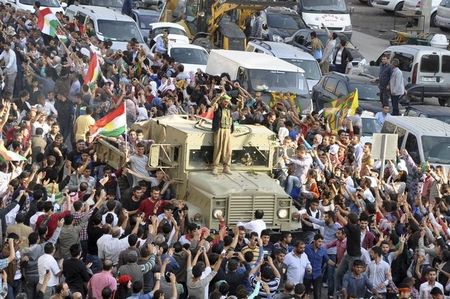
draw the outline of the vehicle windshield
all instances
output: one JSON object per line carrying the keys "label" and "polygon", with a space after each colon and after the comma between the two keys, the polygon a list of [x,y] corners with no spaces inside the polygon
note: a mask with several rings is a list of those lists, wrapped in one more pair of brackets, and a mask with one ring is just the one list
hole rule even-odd
{"label": "vehicle windshield", "polygon": [[320,73],[320,69],[318,64],[316,61],[308,60],[294,58],[291,58],[287,59],[282,59],[301,68],[305,71],[305,75],[306,79],[311,80],[320,80],[321,75]]}
{"label": "vehicle windshield", "polygon": [[372,84],[354,83],[350,83],[350,90],[354,91],[357,87],[359,99],[367,100],[372,101],[378,101],[379,99],[379,94],[378,96],[379,90],[377,86],[378,85]]}
{"label": "vehicle windshield", "polygon": [[303,10],[308,11],[319,11],[326,12],[326,11],[330,12],[347,13],[347,8],[345,2],[345,0],[299,0],[301,1]]}
{"label": "vehicle windshield", "polygon": [[303,22],[299,16],[292,14],[272,14],[272,13],[267,15],[267,23],[268,27],[275,28],[291,30],[296,30],[300,29],[305,28],[305,26]]}
{"label": "vehicle windshield", "polygon": [[369,118],[363,117],[362,120],[362,136],[371,136],[375,133],[380,133],[382,128],[378,121],[374,118]]}
{"label": "vehicle windshield", "polygon": [[150,24],[158,21],[159,17],[159,16],[155,14],[156,15],[139,15],[139,27],[142,29],[150,29]]}
{"label": "vehicle windshield", "polygon": [[105,7],[122,8],[123,4],[123,0],[91,0],[87,2],[89,2],[89,5]]}
{"label": "vehicle windshield", "polygon": [[200,49],[188,48],[172,48],[170,51],[170,55],[175,61],[176,62],[180,63],[189,64],[206,65],[207,64],[208,56],[206,52]]}
{"label": "vehicle windshield", "polygon": [[305,79],[304,75],[301,73],[290,72],[270,70],[254,70],[249,70],[249,79],[252,89],[256,91],[267,91],[292,92],[298,94],[304,94],[308,93],[308,88]]}
{"label": "vehicle windshield", "polygon": [[450,124],[450,116],[446,115],[433,115],[428,117],[433,118],[444,122],[448,124]]}
{"label": "vehicle windshield", "polygon": [[135,37],[139,43],[143,43],[142,37],[139,32],[136,23],[132,22],[121,21],[109,20],[97,20],[98,27],[98,31],[96,31],[106,39],[110,39],[114,42],[115,41],[128,41]]}
{"label": "vehicle windshield", "polygon": [[156,36],[160,34],[163,34],[164,30],[168,30],[169,34],[180,35],[186,36],[186,33],[182,30],[177,28],[169,27],[159,27],[161,28],[156,28],[153,30],[154,34],[152,35]]}
{"label": "vehicle windshield", "polygon": [[[41,6],[46,7],[60,7],[59,1],[57,0],[41,0],[43,1],[39,1]],[[33,6],[36,1],[34,0],[19,0],[20,3],[25,5],[29,5]]]}
{"label": "vehicle windshield", "polygon": [[430,136],[422,136],[422,140],[424,159],[429,162],[439,164],[450,164],[450,137]]}

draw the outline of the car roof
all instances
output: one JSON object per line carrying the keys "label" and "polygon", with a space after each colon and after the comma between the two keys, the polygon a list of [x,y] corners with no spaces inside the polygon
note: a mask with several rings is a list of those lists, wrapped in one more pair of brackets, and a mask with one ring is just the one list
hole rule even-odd
{"label": "car roof", "polygon": [[[244,51],[224,50],[211,50],[211,53],[215,52],[229,60],[234,61],[239,61],[243,67],[250,69],[262,69],[267,69],[268,66],[272,66],[274,70],[292,72],[299,72],[304,73],[304,70],[294,65],[276,57],[262,53],[248,52]],[[264,68],[261,66],[265,66]]]}
{"label": "car roof", "polygon": [[417,45],[398,45],[394,46],[390,46],[383,51],[389,50],[398,51],[408,51],[412,52],[427,51],[431,51],[439,53],[443,53],[450,54],[450,51],[445,49],[437,48],[429,46]]}
{"label": "car roof", "polygon": [[185,31],[185,28],[179,24],[170,22],[154,22],[156,23],[151,23],[152,28],[168,27],[180,29],[184,31]]}
{"label": "car roof", "polygon": [[446,107],[434,105],[411,105],[406,108],[408,110],[415,110],[422,113],[426,114],[430,116],[446,116],[450,117],[450,107]]}
{"label": "car roof", "polygon": [[329,75],[324,75],[326,76],[330,76],[341,77],[349,82],[366,83],[367,85],[367,83],[376,85],[376,83],[372,80],[377,78],[370,75],[362,73],[352,74],[344,74],[336,72],[331,72],[333,73],[329,73]]}
{"label": "car roof", "polygon": [[139,8],[140,9],[133,9],[132,11],[137,14],[140,15],[160,15],[160,12],[156,10],[151,10]]}
{"label": "car roof", "polygon": [[254,40],[249,42],[249,43],[263,48],[271,53],[275,56],[281,58],[296,58],[308,60],[315,60],[313,56],[297,47],[284,43],[265,41]]}
{"label": "car roof", "polygon": [[295,10],[285,7],[269,7],[264,11],[268,14],[286,14],[295,15],[299,16],[297,12]]}
{"label": "car roof", "polygon": [[171,49],[176,48],[184,48],[197,49],[206,51],[206,49],[200,46],[183,42],[173,42],[172,44],[171,42],[169,46]]}
{"label": "car roof", "polygon": [[95,19],[101,19],[110,20],[112,19],[118,21],[130,21],[134,22],[134,20],[130,17],[117,12],[112,9],[105,7],[98,6],[78,5],[74,4],[76,5],[72,5],[67,9],[71,9],[75,11],[78,11],[90,16],[91,19],[93,15],[95,15]]}
{"label": "car roof", "polygon": [[411,132],[415,132],[420,133],[424,135],[437,136],[441,136],[443,132],[445,136],[450,136],[450,125],[442,121],[436,119],[423,117],[401,116],[387,116],[386,121],[399,126]]}

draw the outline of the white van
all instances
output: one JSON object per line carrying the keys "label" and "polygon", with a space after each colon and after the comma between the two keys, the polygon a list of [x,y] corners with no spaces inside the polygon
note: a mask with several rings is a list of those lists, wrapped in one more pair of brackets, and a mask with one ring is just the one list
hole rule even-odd
{"label": "white van", "polygon": [[398,149],[406,149],[414,161],[418,164],[424,162],[428,162],[432,165],[441,165],[448,169],[450,168],[450,124],[435,119],[420,117],[398,116],[388,116],[385,120],[382,128],[381,133],[389,133],[398,134]]}
{"label": "white van", "polygon": [[297,106],[301,107],[302,113],[305,114],[312,112],[313,108],[307,82],[304,74],[304,70],[292,64],[280,59],[266,54],[242,51],[220,50],[211,50],[206,69],[206,73],[213,75],[219,75],[223,73],[229,73],[231,80],[238,80],[243,88],[252,93],[256,91],[263,91],[264,97],[268,102],[271,93],[276,92],[296,94]]}
{"label": "white van", "polygon": [[376,61],[372,61],[368,67],[367,72],[378,77],[381,59],[384,55],[388,56],[390,61],[396,57],[400,63],[399,67],[403,74],[405,84],[407,88],[416,85],[426,86],[425,97],[434,96],[439,97],[441,105],[450,95],[450,51],[429,46],[409,45],[400,45],[398,46],[391,46],[387,48],[381,53]]}
{"label": "white van", "polygon": [[321,26],[326,26],[330,31],[343,32],[348,38],[350,41],[352,33],[352,27],[350,15],[350,12],[347,7],[345,0],[299,0],[298,5],[298,11],[307,27],[314,29],[326,29]]}
{"label": "white van", "polygon": [[144,39],[135,21],[130,17],[104,7],[77,5],[71,5],[65,10],[65,15],[69,17],[70,21],[76,18],[85,24],[92,23],[96,35],[99,40],[103,41],[108,39],[112,41],[112,50],[126,50],[128,42],[134,37],[145,49],[146,53],[150,53],[150,50],[144,41]]}
{"label": "white van", "polygon": [[[7,3],[17,10],[23,10],[35,13],[35,10],[33,6],[35,2],[35,0],[0,0],[0,3],[7,4]],[[64,13],[64,9],[67,5],[66,3],[62,3],[58,0],[40,0],[41,8],[42,9],[47,7],[51,10],[54,15],[58,12]]]}
{"label": "white van", "polygon": [[262,53],[280,58],[281,59],[297,66],[301,68],[305,71],[305,76],[307,80],[309,89],[311,91],[313,86],[317,84],[322,76],[319,64],[315,58],[310,54],[303,51],[298,48],[288,44],[282,43],[264,41],[256,40],[252,40],[247,44],[246,51],[251,52]]}

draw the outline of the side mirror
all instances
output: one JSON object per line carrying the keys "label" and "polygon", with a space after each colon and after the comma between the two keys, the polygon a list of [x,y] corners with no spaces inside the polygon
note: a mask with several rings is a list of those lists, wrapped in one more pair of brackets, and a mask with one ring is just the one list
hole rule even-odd
{"label": "side mirror", "polygon": [[370,67],[371,66],[375,66],[375,60],[374,62],[373,60],[369,62]]}

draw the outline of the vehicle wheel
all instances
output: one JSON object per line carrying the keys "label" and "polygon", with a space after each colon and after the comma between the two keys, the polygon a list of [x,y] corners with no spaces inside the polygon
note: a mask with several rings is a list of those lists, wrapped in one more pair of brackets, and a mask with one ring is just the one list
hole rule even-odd
{"label": "vehicle wheel", "polygon": [[388,14],[393,14],[394,12],[390,10],[385,10],[387,9],[383,10]]}
{"label": "vehicle wheel", "polygon": [[375,0],[367,0],[367,4],[369,7],[373,7],[373,2],[374,4]]}
{"label": "vehicle wheel", "polygon": [[437,12],[435,12],[431,15],[430,22],[430,26],[433,27],[437,27],[436,20],[436,16]]}
{"label": "vehicle wheel", "polygon": [[400,11],[404,8],[403,7],[404,2],[400,2],[395,6],[394,11],[395,12]]}
{"label": "vehicle wheel", "polygon": [[446,107],[445,106],[447,105],[448,99],[446,98],[439,98],[438,101],[440,106]]}

